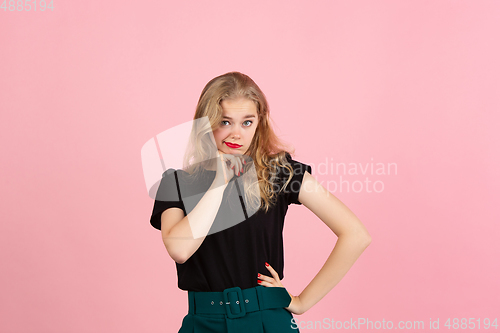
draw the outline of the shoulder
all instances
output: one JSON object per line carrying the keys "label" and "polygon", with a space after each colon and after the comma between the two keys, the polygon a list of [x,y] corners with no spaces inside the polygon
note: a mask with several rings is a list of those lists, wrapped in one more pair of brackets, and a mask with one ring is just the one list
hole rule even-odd
{"label": "shoulder", "polygon": [[179,174],[181,172],[185,172],[182,170],[176,169],[170,168],[163,172],[162,177],[163,178],[167,177],[171,177],[175,175],[175,174]]}
{"label": "shoulder", "polygon": [[167,170],[163,172],[163,176],[171,174],[179,170],[171,168],[170,168],[168,169]]}
{"label": "shoulder", "polygon": [[311,166],[295,159],[291,155],[287,151],[285,155],[286,160],[285,161],[284,166],[280,166],[277,168],[277,172],[276,176],[280,181],[283,184],[290,181],[301,182],[307,171],[310,174],[312,174],[312,170]]}
{"label": "shoulder", "polygon": [[282,168],[282,174],[281,179],[285,185],[284,190],[284,194],[287,204],[301,204],[298,198],[299,196],[302,183],[304,176],[307,172],[310,174],[312,173],[312,169],[310,165],[306,164],[291,157],[292,156],[288,153],[285,154],[288,166]]}
{"label": "shoulder", "polygon": [[[292,169],[293,174],[303,175],[306,171],[310,173],[311,174],[312,173],[312,169],[310,165],[304,163],[294,159],[291,156],[287,151],[285,155],[287,160],[287,161],[290,165]],[[289,171],[288,170],[284,169],[285,173]]]}

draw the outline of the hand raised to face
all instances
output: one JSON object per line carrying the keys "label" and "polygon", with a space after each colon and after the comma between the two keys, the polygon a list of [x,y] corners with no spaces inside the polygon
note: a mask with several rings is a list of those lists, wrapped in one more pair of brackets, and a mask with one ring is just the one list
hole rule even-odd
{"label": "hand raised to face", "polygon": [[217,172],[216,177],[223,177],[226,185],[234,176],[240,176],[244,171],[243,164],[247,164],[242,155],[237,155],[227,154],[218,149],[217,154],[220,160],[217,164]]}

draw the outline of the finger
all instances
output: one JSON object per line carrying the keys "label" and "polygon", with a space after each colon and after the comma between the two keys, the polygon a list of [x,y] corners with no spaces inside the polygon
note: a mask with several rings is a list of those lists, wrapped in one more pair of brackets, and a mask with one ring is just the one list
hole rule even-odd
{"label": "finger", "polygon": [[266,263],[266,268],[270,271],[271,275],[275,278],[276,281],[280,281],[280,279],[278,273],[274,270],[270,264]]}
{"label": "finger", "polygon": [[[230,155],[231,154],[226,154],[227,160],[227,164],[226,164],[228,172],[232,173],[230,174],[235,174],[234,170],[236,170],[236,165],[234,156]],[[232,175],[231,178],[233,177]]]}
{"label": "finger", "polygon": [[234,168],[235,174],[236,176],[240,176],[241,174],[241,168],[239,159],[235,157],[235,164]]}
{"label": "finger", "polygon": [[233,168],[234,164],[234,160],[232,155],[228,154],[225,155],[226,159],[226,165],[228,169],[228,170],[232,171],[231,169]]}
{"label": "finger", "polygon": [[241,175],[241,165],[239,157],[235,157],[234,160],[234,165],[235,175],[237,176]]}
{"label": "finger", "polygon": [[231,173],[234,167],[234,163],[232,159],[230,158],[228,158],[227,163],[228,168],[230,171]]}
{"label": "finger", "polygon": [[240,165],[240,169],[242,174],[244,171],[244,162],[243,164],[244,160],[243,157],[240,157],[239,159]]}
{"label": "finger", "polygon": [[259,279],[263,281],[267,282],[271,284],[275,287],[278,287],[283,286],[281,283],[278,276],[278,279],[258,273],[258,279]]}
{"label": "finger", "polygon": [[262,276],[258,278],[258,284],[261,285],[268,287],[275,287],[277,286],[276,281],[272,278],[265,276],[260,275]]}
{"label": "finger", "polygon": [[263,286],[266,287],[273,287],[273,284],[269,282],[261,280],[258,283],[258,284]]}
{"label": "finger", "polygon": [[275,280],[273,278],[259,273],[258,275],[258,279],[268,282],[271,282]]}

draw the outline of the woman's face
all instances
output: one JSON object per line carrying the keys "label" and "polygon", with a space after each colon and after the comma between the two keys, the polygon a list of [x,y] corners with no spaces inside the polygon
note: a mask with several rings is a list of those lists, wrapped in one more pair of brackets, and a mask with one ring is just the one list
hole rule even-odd
{"label": "woman's face", "polygon": [[213,131],[214,138],[218,149],[227,154],[245,154],[249,148],[256,130],[258,123],[258,117],[256,105],[253,101],[245,98],[234,100],[224,100],[220,103],[223,110],[223,119],[219,127]]}

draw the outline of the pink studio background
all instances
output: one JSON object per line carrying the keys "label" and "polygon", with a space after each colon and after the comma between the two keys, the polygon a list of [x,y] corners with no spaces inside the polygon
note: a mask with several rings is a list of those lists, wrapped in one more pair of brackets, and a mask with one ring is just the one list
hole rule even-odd
{"label": "pink studio background", "polygon": [[[177,332],[187,311],[187,293],[178,289],[174,263],[163,246],[159,232],[148,224],[153,202],[147,195],[141,164],[141,148],[150,138],[174,126],[191,120],[201,90],[211,78],[236,69],[251,76],[267,95],[278,134],[296,148],[295,159],[312,166],[313,175],[353,210],[371,232],[373,242],[338,286],[307,313],[294,317],[305,326],[308,321],[367,319],[373,321],[423,321],[427,330],[430,318],[439,319],[443,331],[446,318],[499,318],[499,176],[498,131],[500,100],[499,61],[500,1],[289,1],[238,2],[116,1],[54,2],[54,11],[0,11],[0,92],[2,159],[2,210],[0,332]],[[294,294],[299,294],[316,274],[328,256],[337,237],[304,206],[292,206],[287,216],[285,231],[285,286]],[[370,166],[367,174],[349,175],[320,171],[320,163],[359,163]],[[377,175],[377,165],[397,164],[397,174]],[[340,176],[359,192],[334,190],[333,182],[340,182]],[[383,191],[369,193],[365,179],[383,186]],[[322,331],[319,327],[302,332]]]}

